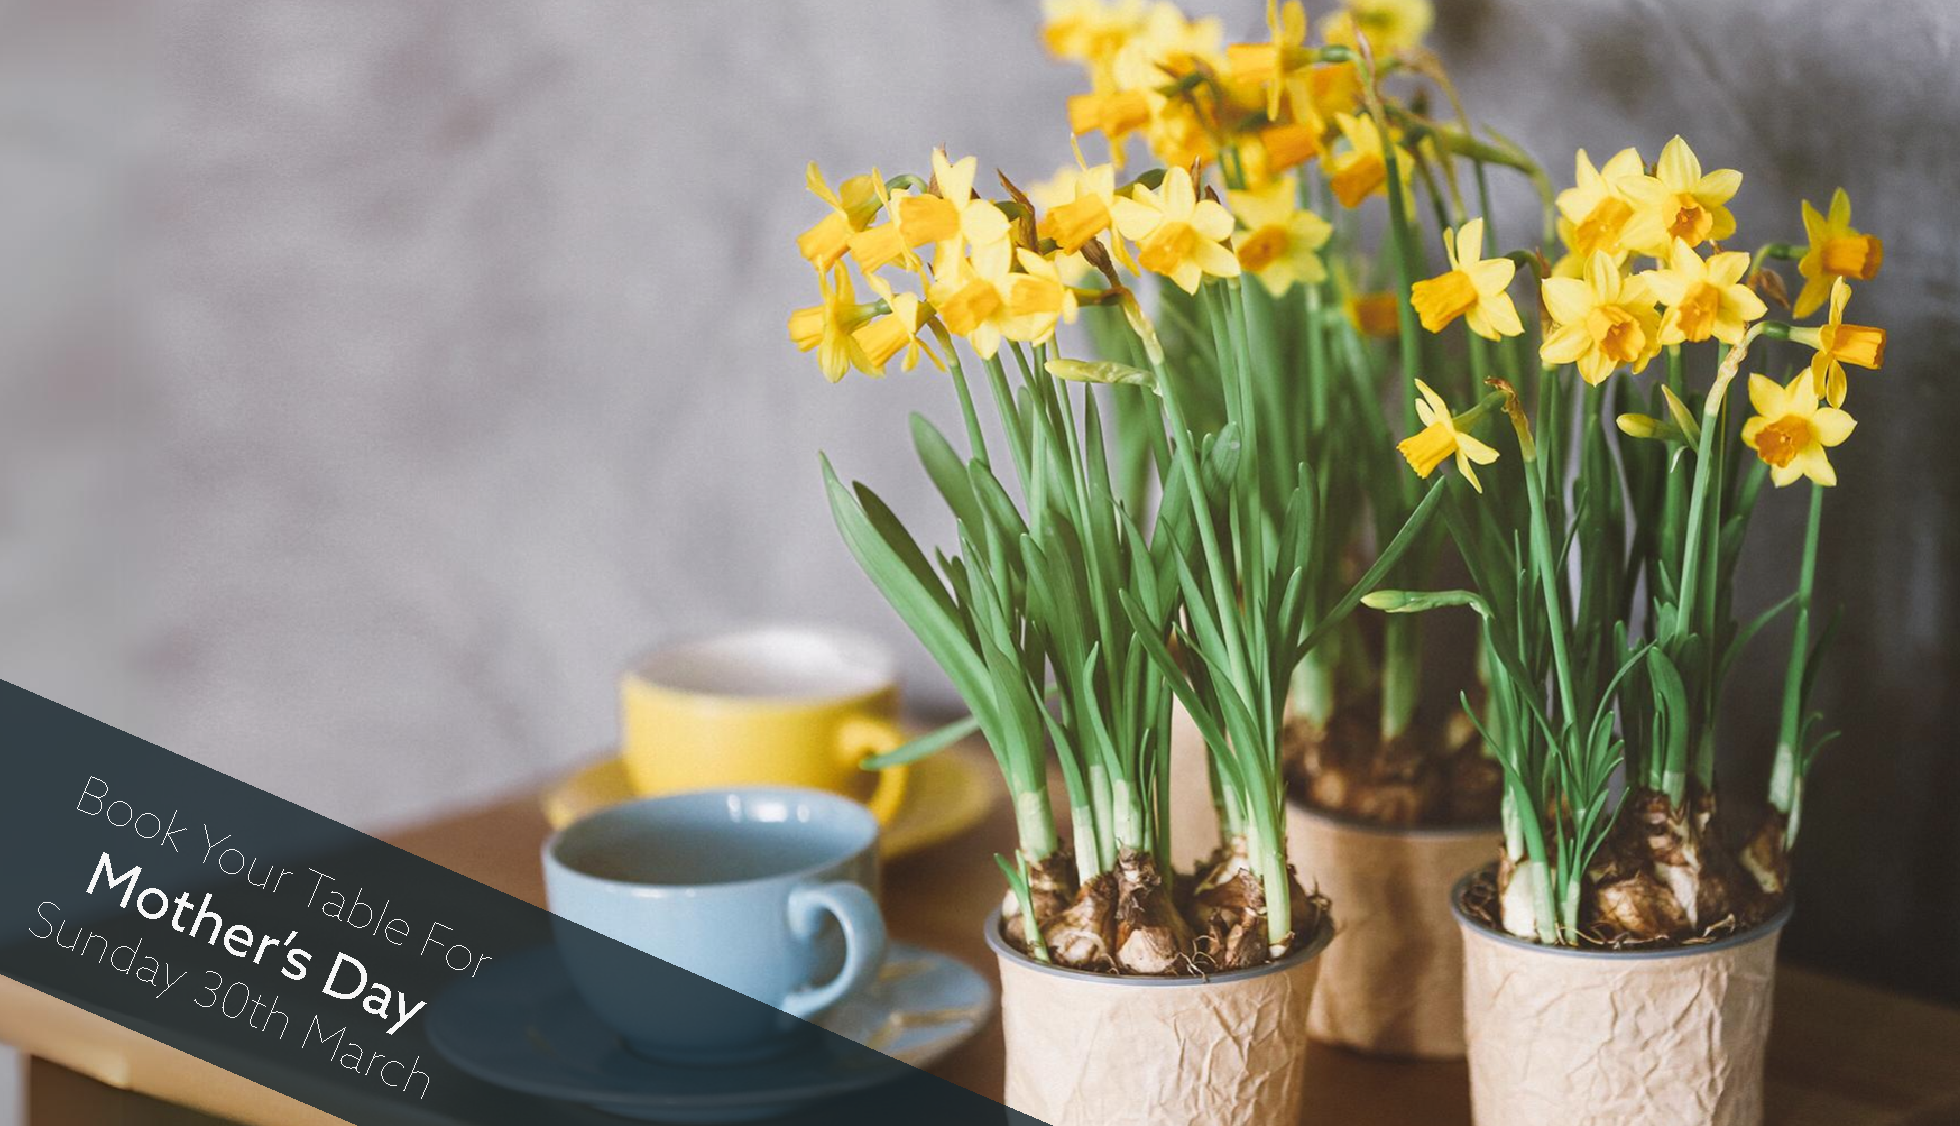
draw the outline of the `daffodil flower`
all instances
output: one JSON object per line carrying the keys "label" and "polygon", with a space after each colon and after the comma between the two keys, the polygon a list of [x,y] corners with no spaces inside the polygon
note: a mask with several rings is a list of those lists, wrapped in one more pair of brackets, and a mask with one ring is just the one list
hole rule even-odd
{"label": "daffodil flower", "polygon": [[1656,310],[1654,296],[1646,281],[1638,276],[1623,276],[1617,263],[1604,252],[1594,252],[1585,267],[1583,279],[1548,277],[1540,285],[1544,306],[1556,326],[1540,347],[1542,361],[1556,365],[1576,363],[1583,378],[1590,384],[1602,383],[1620,365],[1638,372],[1660,351],[1660,317]]}
{"label": "daffodil flower", "polygon": [[[911,248],[930,240],[930,231],[920,231],[918,223],[905,224],[900,217],[900,202],[915,193],[893,196],[878,170],[873,168],[874,187],[888,221],[865,229],[850,236],[849,245],[850,253],[867,276],[895,262],[908,271],[919,271],[922,264]],[[917,242],[907,239],[908,231],[915,235]]]}
{"label": "daffodil flower", "polygon": [[1675,136],[1664,146],[1653,175],[1628,180],[1622,187],[1634,210],[1621,235],[1624,244],[1643,254],[1665,258],[1675,238],[1694,247],[1711,240],[1719,242],[1733,234],[1736,221],[1726,205],[1742,185],[1742,173],[1728,168],[1704,174],[1699,160],[1683,137]]}
{"label": "daffodil flower", "polygon": [[[1327,162],[1331,188],[1344,207],[1354,208],[1371,195],[1385,190],[1387,179],[1387,163],[1380,133],[1373,121],[1343,113],[1335,115],[1335,123],[1347,144],[1346,148],[1334,154]],[[1409,154],[1397,147],[1397,166],[1405,183],[1412,172],[1413,161]]]}
{"label": "daffodil flower", "polygon": [[[950,161],[943,149],[935,149],[932,160],[937,195],[957,217],[956,229],[948,233],[942,225],[935,228],[935,264],[942,253],[949,258],[959,255],[963,242],[966,247],[983,248],[1006,243],[1010,234],[1010,226],[1004,213],[993,202],[975,196],[972,189],[977,168],[977,159],[970,156],[956,162]],[[907,215],[911,203],[923,204],[933,196],[923,196],[900,202],[901,215]]]}
{"label": "daffodil flower", "polygon": [[816,162],[811,161],[806,168],[806,185],[809,191],[830,206],[830,213],[798,237],[797,244],[803,256],[821,271],[834,266],[845,252],[854,233],[863,229],[881,206],[876,176],[858,176],[847,179],[835,191],[829,187]]}
{"label": "daffodil flower", "polygon": [[1327,273],[1318,252],[1331,236],[1332,227],[1316,213],[1298,206],[1297,184],[1293,177],[1283,177],[1260,189],[1228,192],[1231,210],[1245,229],[1232,235],[1241,268],[1257,277],[1274,297],[1282,295],[1296,283],[1314,284],[1324,279]]}
{"label": "daffodil flower", "polygon": [[[1293,88],[1296,75],[1303,79],[1315,56],[1303,47],[1307,36],[1307,22],[1304,8],[1298,0],[1268,0],[1266,18],[1271,39],[1266,43],[1233,44],[1227,48],[1228,73],[1233,80],[1256,87],[1265,93],[1267,118],[1272,121],[1280,120],[1282,104],[1295,98]],[[1310,101],[1310,90],[1301,84],[1295,103]]]}
{"label": "daffodil flower", "polygon": [[1146,141],[1153,156],[1166,167],[1190,168],[1193,164],[1211,162],[1217,154],[1216,125],[1189,96],[1168,97],[1153,93],[1151,118],[1145,130]]}
{"label": "daffodil flower", "polygon": [[1399,333],[1399,303],[1394,293],[1384,291],[1355,294],[1345,300],[1345,310],[1351,323],[1364,336],[1379,338],[1393,338]]}
{"label": "daffodil flower", "polygon": [[891,220],[850,237],[850,250],[863,270],[870,272],[897,261],[907,270],[918,270],[920,263],[911,249],[930,243],[935,245],[935,259],[957,257],[965,245],[982,246],[1006,240],[1011,232],[1006,217],[993,202],[974,197],[971,189],[978,161],[970,156],[956,163],[948,160],[943,150],[934,150],[933,161],[935,191],[891,197],[879,189]]}
{"label": "daffodil flower", "polygon": [[1293,122],[1263,127],[1242,138],[1238,146],[1239,158],[1249,185],[1266,183],[1321,154],[1324,128],[1315,118],[1312,124]]}
{"label": "daffodil flower", "polygon": [[1809,368],[1832,407],[1841,406],[1848,393],[1848,380],[1844,365],[1848,364],[1874,370],[1883,364],[1887,333],[1883,328],[1844,323],[1843,314],[1851,295],[1850,285],[1840,277],[1831,284],[1828,317],[1825,325],[1792,329],[1790,339],[1817,349]]}
{"label": "daffodil flower", "polygon": [[1400,53],[1418,47],[1434,21],[1434,12],[1429,0],[1344,0],[1343,8],[1329,15],[1322,23],[1322,37],[1328,42],[1354,46],[1356,30],[1364,34],[1375,52],[1384,55]]}
{"label": "daffodil flower", "polygon": [[870,275],[866,281],[885,303],[890,312],[854,330],[853,337],[863,349],[873,374],[882,375],[885,367],[895,357],[900,357],[900,371],[912,371],[922,353],[936,366],[944,370],[944,362],[919,336],[920,329],[928,318],[929,310],[916,293],[894,292],[890,284],[881,277]]}
{"label": "daffodil flower", "polygon": [[1147,127],[1152,119],[1152,104],[1148,94],[1141,90],[1115,90],[1073,95],[1067,99],[1066,106],[1071,132],[1076,135],[1101,132],[1109,141],[1113,155],[1120,161],[1122,144],[1131,135]]}
{"label": "daffodil flower", "polygon": [[996,356],[1011,319],[1007,293],[1013,247],[1003,241],[975,248],[970,255],[959,255],[943,262],[935,259],[935,276],[926,293],[943,325],[950,333],[967,338],[978,355],[987,360]]}
{"label": "daffodil flower", "polygon": [[1052,337],[1059,322],[1073,322],[1078,311],[1074,292],[1063,282],[1056,262],[1024,247],[1016,253],[1022,270],[1008,275],[1005,291],[1005,315],[1001,322],[1002,332],[1008,339],[1031,344],[1042,343]]}
{"label": "daffodil flower", "polygon": [[1622,243],[1622,234],[1635,211],[1626,191],[1628,185],[1644,176],[1644,165],[1636,149],[1626,148],[1617,153],[1601,168],[1595,168],[1585,150],[1576,153],[1574,186],[1560,192],[1556,198],[1557,210],[1564,221],[1561,231],[1571,252],[1582,265],[1596,250],[1617,256],[1627,248]]}
{"label": "daffodil flower", "polygon": [[1093,67],[1106,67],[1144,31],[1148,10],[1145,0],[1045,0],[1043,38],[1048,50],[1057,58],[1089,64]]}
{"label": "daffodil flower", "polygon": [[1108,229],[1112,223],[1112,207],[1115,197],[1115,170],[1112,164],[1105,163],[1096,166],[1064,169],[1055,179],[1031,189],[1030,196],[1045,209],[1038,228],[1042,235],[1053,240],[1068,254],[1075,254],[1084,245]]}
{"label": "daffodil flower", "polygon": [[1425,329],[1435,334],[1461,316],[1471,331],[1491,341],[1524,333],[1514,302],[1506,291],[1514,276],[1517,264],[1506,258],[1483,260],[1484,221],[1481,217],[1470,220],[1454,232],[1446,230],[1443,237],[1450,270],[1437,277],[1414,283],[1410,297]]}
{"label": "daffodil flower", "polygon": [[1758,415],[1746,421],[1741,432],[1742,441],[1771,467],[1771,479],[1779,488],[1805,476],[1821,486],[1835,486],[1837,477],[1825,451],[1844,442],[1855,428],[1855,421],[1842,409],[1820,406],[1814,373],[1806,370],[1786,388],[1759,374],[1750,375],[1749,398]]}
{"label": "daffodil flower", "polygon": [[830,382],[838,382],[853,367],[870,374],[881,374],[853,333],[874,315],[875,306],[857,302],[848,270],[840,265],[835,270],[818,275],[823,299],[821,305],[798,309],[791,314],[788,324],[789,336],[800,352],[817,351],[820,369]]}
{"label": "daffodil flower", "polygon": [[1160,85],[1164,74],[1183,75],[1201,68],[1214,72],[1224,69],[1223,24],[1217,17],[1187,18],[1175,3],[1159,2],[1148,7],[1142,29],[1119,59],[1119,78],[1127,80],[1133,88]]}
{"label": "daffodil flower", "polygon": [[1446,460],[1454,456],[1458,470],[1477,491],[1481,492],[1481,484],[1473,465],[1490,464],[1498,459],[1498,451],[1459,428],[1459,421],[1468,426],[1469,415],[1462,419],[1452,416],[1445,401],[1424,382],[1418,380],[1414,382],[1421,396],[1414,407],[1425,429],[1399,443],[1397,448],[1420,477],[1426,479]]}
{"label": "daffodil flower", "polygon": [[1138,246],[1138,263],[1143,269],[1166,276],[1187,292],[1195,293],[1204,276],[1235,277],[1241,272],[1238,258],[1222,244],[1235,229],[1231,214],[1214,199],[1199,200],[1190,174],[1183,166],[1169,169],[1156,192],[1140,186],[1113,201],[1113,215],[1118,232]]}
{"label": "daffodil flower", "polygon": [[1741,281],[1749,266],[1749,256],[1742,252],[1721,252],[1704,260],[1682,239],[1673,242],[1667,268],[1645,271],[1641,276],[1665,309],[1659,337],[1662,344],[1699,343],[1712,337],[1730,345],[1739,344],[1749,324],[1767,312],[1764,302]]}
{"label": "daffodil flower", "polygon": [[1828,216],[1820,215],[1808,199],[1802,202],[1802,219],[1808,239],[1808,247],[1798,263],[1798,270],[1805,282],[1795,302],[1793,312],[1796,317],[1807,317],[1822,305],[1834,279],[1870,280],[1876,276],[1883,262],[1883,243],[1877,237],[1859,232],[1851,227],[1850,201],[1845,190],[1839,187],[1833,195]]}

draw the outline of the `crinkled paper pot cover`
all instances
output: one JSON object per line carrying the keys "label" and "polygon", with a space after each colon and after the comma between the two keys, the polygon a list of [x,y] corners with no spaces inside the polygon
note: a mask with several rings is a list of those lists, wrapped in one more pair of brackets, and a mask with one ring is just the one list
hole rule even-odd
{"label": "crinkled paper pot cover", "polygon": [[1481,1126],[1757,1126],[1763,1119],[1763,1071],[1770,1024],[1777,939],[1788,911],[1763,926],[1719,943],[1651,952],[1584,952],[1538,946],[1499,935],[1460,916],[1465,948],[1465,1004],[1474,1120]]}
{"label": "crinkled paper pot cover", "polygon": [[997,919],[989,921],[987,934],[999,958],[1002,983],[1001,1007],[1006,1045],[1006,1099],[1008,1106],[1054,1126],[1291,1126],[1300,1120],[1305,1094],[1306,1019],[1327,928],[1304,950],[1272,966],[1204,979],[1126,978],[1066,971],[1037,965],[998,941]]}
{"label": "crinkled paper pot cover", "polygon": [[1287,813],[1289,853],[1301,880],[1331,898],[1337,934],[1324,955],[1309,1017],[1309,1031],[1317,1039],[1379,1054],[1441,1058],[1463,1057],[1462,939],[1450,905],[1453,887],[1465,873],[1489,863],[1502,846],[1499,827],[1399,830],[1357,825],[1289,805]]}

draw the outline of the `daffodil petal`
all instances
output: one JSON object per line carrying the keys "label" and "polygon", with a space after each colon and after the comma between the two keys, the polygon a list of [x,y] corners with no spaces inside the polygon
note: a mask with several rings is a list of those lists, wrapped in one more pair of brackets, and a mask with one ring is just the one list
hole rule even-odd
{"label": "daffodil petal", "polygon": [[1833,447],[1839,445],[1847,439],[1855,428],[1856,422],[1846,411],[1836,408],[1826,407],[1818,410],[1811,420],[1819,441],[1824,447]]}

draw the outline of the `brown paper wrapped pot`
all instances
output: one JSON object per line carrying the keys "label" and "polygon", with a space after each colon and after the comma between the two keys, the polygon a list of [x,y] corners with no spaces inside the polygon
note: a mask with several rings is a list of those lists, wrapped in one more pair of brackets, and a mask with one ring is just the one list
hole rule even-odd
{"label": "brown paper wrapped pot", "polygon": [[1338,934],[1324,955],[1309,1017],[1309,1030],[1316,1039],[1376,1054],[1433,1058],[1463,1057],[1462,940],[1450,906],[1452,889],[1465,873],[1486,864],[1502,845],[1500,827],[1392,828],[1358,824],[1289,804],[1287,815],[1289,855],[1302,881],[1328,896],[1337,909]]}
{"label": "brown paper wrapped pot", "polygon": [[1035,963],[1000,940],[998,914],[988,920],[986,935],[999,960],[1006,1055],[1006,1104],[1050,1126],[1292,1126],[1300,1120],[1305,1098],[1306,1019],[1322,950],[1333,932],[1325,922],[1312,942],[1275,964],[1206,978],[1121,977],[1060,969]]}
{"label": "brown paper wrapped pot", "polygon": [[1465,953],[1465,1009],[1474,1122],[1484,1126],[1758,1126],[1763,1120],[1764,1057],[1770,1025],[1777,940],[1790,913],[1787,906],[1769,922],[1716,943],[1649,951],[1593,951],[1543,946],[1502,935],[1458,913]]}

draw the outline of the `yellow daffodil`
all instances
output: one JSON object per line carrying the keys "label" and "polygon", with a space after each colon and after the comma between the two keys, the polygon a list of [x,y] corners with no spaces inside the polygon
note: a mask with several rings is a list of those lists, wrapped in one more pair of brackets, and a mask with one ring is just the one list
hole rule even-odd
{"label": "yellow daffodil", "polygon": [[1481,256],[1485,222],[1480,217],[1468,221],[1455,231],[1444,231],[1444,243],[1451,270],[1437,277],[1414,283],[1410,297],[1424,327],[1433,334],[1462,316],[1469,328],[1478,335],[1493,340],[1522,334],[1523,328],[1514,303],[1506,291],[1515,273],[1516,263],[1506,258],[1484,260]]}
{"label": "yellow daffodil", "polygon": [[1175,3],[1160,0],[1148,8],[1142,29],[1119,63],[1127,65],[1127,72],[1119,74],[1119,79],[1141,86],[1159,85],[1166,74],[1177,76],[1191,73],[1200,68],[1214,72],[1224,69],[1223,24],[1217,17],[1187,18]]}
{"label": "yellow daffodil", "polygon": [[1112,90],[1069,96],[1066,105],[1071,132],[1076,135],[1101,132],[1110,143],[1113,155],[1120,163],[1122,143],[1131,135],[1149,126],[1152,119],[1152,99],[1143,90]]}
{"label": "yellow daffodil", "polygon": [[1114,201],[1115,173],[1113,165],[1105,163],[1093,167],[1066,169],[1053,180],[1030,189],[1030,196],[1045,209],[1038,228],[1042,235],[1053,239],[1067,254],[1074,254],[1085,244],[1108,229],[1112,222],[1111,207]]}
{"label": "yellow daffodil", "polygon": [[1221,129],[1213,114],[1216,106],[1189,93],[1165,94],[1154,90],[1147,96],[1151,106],[1150,118],[1144,130],[1145,141],[1153,157],[1165,167],[1189,167],[1198,163],[1210,163],[1216,158]]}
{"label": "yellow daffodil", "polygon": [[1629,179],[1622,187],[1634,211],[1620,234],[1625,246],[1657,258],[1666,256],[1674,239],[1686,241],[1692,248],[1711,240],[1719,242],[1734,233],[1736,221],[1726,205],[1742,184],[1742,173],[1732,169],[1721,169],[1704,174],[1700,161],[1684,139],[1676,135],[1663,149],[1653,175]]}
{"label": "yellow daffodil", "polygon": [[1005,317],[1001,325],[1002,332],[1008,339],[1031,344],[1044,342],[1053,336],[1058,322],[1074,322],[1078,310],[1073,291],[1062,281],[1056,262],[1023,247],[1017,254],[1022,271],[1009,274],[1005,291]]}
{"label": "yellow daffodil", "polygon": [[798,309],[791,314],[788,324],[789,335],[799,351],[817,350],[820,368],[827,379],[836,383],[853,367],[871,374],[880,374],[853,333],[873,316],[875,306],[858,304],[848,270],[841,266],[818,277],[823,298],[821,305]]}
{"label": "yellow daffodil", "polygon": [[1107,66],[1144,31],[1148,9],[1144,0],[1045,0],[1043,38],[1048,50],[1058,58],[1099,66]]}
{"label": "yellow daffodil", "polygon": [[1157,191],[1138,186],[1129,196],[1117,196],[1112,207],[1117,231],[1138,245],[1137,260],[1142,269],[1165,276],[1186,291],[1195,293],[1204,276],[1236,277],[1241,272],[1238,258],[1222,244],[1235,229],[1231,214],[1215,200],[1199,200],[1190,174],[1183,166],[1169,169]]}
{"label": "yellow daffodil", "polygon": [[932,160],[937,195],[957,216],[957,227],[949,233],[944,226],[944,211],[928,203],[934,196],[912,197],[899,203],[901,216],[908,218],[915,211],[938,214],[918,235],[936,243],[935,264],[941,256],[957,257],[963,244],[968,247],[981,248],[1008,241],[1010,227],[1005,214],[991,201],[974,196],[972,189],[977,168],[977,159],[970,156],[956,162],[950,161],[943,149],[935,149]]}
{"label": "yellow daffodil", "polygon": [[1541,358],[1548,364],[1576,363],[1583,378],[1590,384],[1600,384],[1620,365],[1639,372],[1660,349],[1660,319],[1651,289],[1643,278],[1623,276],[1617,264],[1604,252],[1594,252],[1580,278],[1546,278],[1541,287],[1544,307],[1556,326],[1541,346]]}
{"label": "yellow daffodil", "polygon": [[1844,323],[1843,314],[1851,295],[1850,286],[1841,277],[1832,282],[1827,324],[1791,330],[1791,339],[1817,349],[1809,369],[1815,377],[1825,397],[1833,407],[1841,406],[1848,393],[1848,381],[1844,365],[1849,364],[1869,369],[1882,367],[1886,343],[1886,330],[1877,327]]}
{"label": "yellow daffodil", "polygon": [[890,284],[879,276],[867,276],[867,283],[882,299],[890,311],[855,330],[852,335],[865,352],[869,367],[874,374],[882,375],[885,367],[895,357],[900,357],[901,371],[912,371],[922,354],[943,371],[944,365],[937,355],[920,337],[920,330],[927,319],[928,309],[917,295],[909,292],[894,292]]}
{"label": "yellow daffodil", "polygon": [[1345,303],[1346,311],[1351,322],[1362,335],[1377,338],[1393,338],[1399,333],[1399,303],[1394,292],[1372,292],[1350,296]]}
{"label": "yellow daffodil", "polygon": [[1317,251],[1329,240],[1333,229],[1322,217],[1297,205],[1297,185],[1294,177],[1283,177],[1262,188],[1228,193],[1231,209],[1244,229],[1234,233],[1233,242],[1241,268],[1257,277],[1273,296],[1281,296],[1296,283],[1316,284],[1327,275]]}
{"label": "yellow daffodil", "polygon": [[1303,80],[1315,57],[1304,46],[1307,34],[1307,22],[1304,8],[1298,0],[1267,0],[1267,23],[1271,38],[1267,43],[1233,44],[1227,48],[1227,72],[1233,80],[1264,92],[1268,121],[1280,121],[1282,103],[1310,99],[1310,90],[1303,84],[1294,89],[1296,75]]}
{"label": "yellow daffodil", "polygon": [[1575,185],[1559,193],[1555,202],[1560,215],[1570,225],[1569,232],[1561,223],[1561,231],[1570,250],[1581,266],[1597,250],[1618,257],[1626,248],[1620,239],[1635,211],[1626,191],[1627,185],[1644,177],[1644,166],[1636,149],[1626,148],[1617,153],[1601,168],[1596,168],[1583,148],[1575,155]]}
{"label": "yellow daffodil", "polygon": [[1383,55],[1394,54],[1418,47],[1434,22],[1434,12],[1429,0],[1344,0],[1343,8],[1323,19],[1322,36],[1327,42],[1353,46],[1356,30],[1366,35],[1374,52]]}
{"label": "yellow daffodil", "polygon": [[1798,270],[1805,282],[1795,302],[1793,312],[1796,317],[1807,317],[1822,305],[1834,279],[1870,280],[1876,276],[1883,262],[1883,242],[1876,237],[1852,229],[1848,194],[1841,187],[1833,195],[1828,216],[1820,215],[1808,200],[1802,202],[1802,218],[1808,240],[1808,247],[1798,263]]}
{"label": "yellow daffodil", "polygon": [[1240,162],[1249,185],[1264,184],[1319,155],[1324,130],[1316,120],[1315,124],[1288,123],[1263,127],[1243,138],[1238,147]]}
{"label": "yellow daffodil", "polygon": [[1312,105],[1320,119],[1331,119],[1339,113],[1355,113],[1363,103],[1362,79],[1358,64],[1351,62],[1336,62],[1317,65],[1308,74]]}
{"label": "yellow daffodil", "polygon": [[1836,485],[1836,475],[1825,451],[1844,442],[1855,428],[1855,421],[1841,409],[1820,406],[1814,373],[1805,370],[1786,388],[1758,373],[1750,377],[1749,398],[1758,415],[1746,421],[1741,433],[1742,441],[1770,466],[1772,483],[1780,487],[1806,476],[1822,487]]}
{"label": "yellow daffodil", "polygon": [[834,191],[825,180],[816,162],[811,161],[806,168],[806,185],[809,191],[830,206],[831,212],[797,238],[798,247],[803,256],[820,270],[826,270],[835,265],[845,252],[854,233],[863,229],[881,205],[875,176],[864,175],[848,178]]}
{"label": "yellow daffodil", "polygon": [[[1327,160],[1331,188],[1344,207],[1354,208],[1369,196],[1384,191],[1387,181],[1387,163],[1380,132],[1373,121],[1343,113],[1333,118],[1348,146]],[[1396,151],[1397,165],[1405,184],[1411,174],[1413,162],[1409,154],[1398,147]]]}
{"label": "yellow daffodil", "polygon": [[915,210],[910,222],[901,215],[901,204],[917,193],[908,192],[894,197],[875,167],[872,173],[875,191],[888,218],[886,222],[868,227],[850,236],[849,248],[860,269],[870,276],[887,265],[897,263],[905,270],[918,271],[922,264],[911,248],[935,239],[943,230],[957,223],[956,215],[940,209],[946,206],[943,200],[926,204],[923,212]]}
{"label": "yellow daffodil", "polygon": [[1481,493],[1481,485],[1473,466],[1497,461],[1498,451],[1458,428],[1459,422],[1469,423],[1452,416],[1445,401],[1425,383],[1417,379],[1415,385],[1422,396],[1415,405],[1417,415],[1424,424],[1424,429],[1399,443],[1397,448],[1419,476],[1426,479],[1446,460],[1454,456],[1458,470],[1473,487]]}
{"label": "yellow daffodil", "polygon": [[942,149],[933,151],[934,192],[887,197],[891,220],[852,236],[849,245],[861,268],[869,272],[896,261],[913,270],[919,265],[910,248],[934,243],[936,260],[958,256],[964,245],[982,246],[1005,241],[1011,232],[1006,217],[993,202],[973,196],[972,186],[977,167],[974,156],[952,163]]}
{"label": "yellow daffodil", "polygon": [[958,255],[935,263],[935,275],[926,292],[943,326],[952,334],[965,337],[982,359],[992,359],[997,353],[1012,318],[1008,302],[1012,248],[1008,242],[1002,241],[975,248],[970,255]]}
{"label": "yellow daffodil", "polygon": [[1713,338],[1733,346],[1740,343],[1748,324],[1767,313],[1765,303],[1741,281],[1749,266],[1749,255],[1738,251],[1717,253],[1704,260],[1684,241],[1676,239],[1666,268],[1646,271],[1641,275],[1664,308],[1659,340],[1664,344],[1696,343]]}

